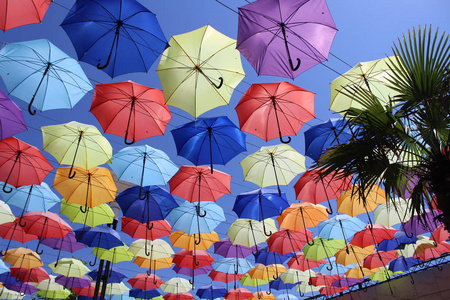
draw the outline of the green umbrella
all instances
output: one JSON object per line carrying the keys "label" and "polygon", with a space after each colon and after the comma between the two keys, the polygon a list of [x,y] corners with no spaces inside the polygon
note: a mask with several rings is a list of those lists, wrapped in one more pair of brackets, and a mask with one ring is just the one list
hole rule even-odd
{"label": "green umbrella", "polygon": [[61,213],[70,219],[71,222],[83,224],[92,227],[103,224],[108,224],[112,223],[115,215],[109,205],[104,203],[93,207],[86,207],[86,211],[84,214],[79,207],[83,208],[84,205],[80,205],[76,203],[69,203],[62,199],[61,200],[61,208],[60,213]]}
{"label": "green umbrella", "polygon": [[326,269],[331,270],[333,267],[331,260],[330,262],[330,257],[335,255],[339,250],[345,247],[345,239],[325,239],[317,236],[313,238],[314,244],[311,245],[307,243],[303,249],[303,251],[306,259],[312,259],[316,261],[326,258],[328,259],[329,265]]}
{"label": "green umbrella", "polygon": [[247,286],[257,287],[257,286],[265,284],[268,284],[270,280],[269,278],[263,279],[251,278],[249,274],[246,274],[239,280],[242,285]]}
{"label": "green umbrella", "polygon": [[309,282],[310,278],[315,276],[315,272],[311,270],[301,271],[302,270],[292,269],[288,269],[288,271],[280,275],[281,280],[285,283],[295,284],[299,282]]}
{"label": "green umbrella", "polygon": [[66,289],[62,289],[64,290],[41,290],[37,292],[41,297],[49,299],[64,299],[68,297],[71,293],[70,290]]}
{"label": "green umbrella", "polygon": [[93,248],[92,253],[97,255],[97,257],[101,260],[106,260],[115,263],[126,261],[130,261],[134,258],[134,254],[128,250],[128,246],[120,246],[109,249],[99,248],[95,247]]}

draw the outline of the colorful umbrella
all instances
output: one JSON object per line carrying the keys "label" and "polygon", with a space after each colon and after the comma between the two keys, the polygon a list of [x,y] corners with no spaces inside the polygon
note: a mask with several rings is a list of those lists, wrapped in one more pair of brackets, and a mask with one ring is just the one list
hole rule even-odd
{"label": "colorful umbrella", "polygon": [[387,252],[383,251],[377,251],[376,253],[372,253],[368,255],[364,258],[363,265],[363,267],[370,269],[378,268],[386,266],[388,262],[398,257],[398,253],[394,250],[392,250]]}
{"label": "colorful umbrella", "polygon": [[141,289],[132,288],[129,292],[129,296],[141,299],[165,299],[161,297],[158,296],[161,296],[161,293],[156,289],[143,290]]}
{"label": "colorful umbrella", "polygon": [[253,251],[257,250],[241,245],[236,245],[232,243],[229,237],[226,237],[214,243],[214,253],[222,256],[226,258],[229,257],[244,258],[250,255]]}
{"label": "colorful umbrella", "polygon": [[87,208],[92,208],[98,205],[109,202],[114,201],[116,194],[117,188],[109,170],[103,167],[96,167],[86,170],[76,167],[75,166],[74,171],[71,176],[72,168],[65,167],[63,168],[58,168],[54,179],[53,186],[65,199],[66,203],[80,204],[80,212],[87,213]]}
{"label": "colorful umbrella", "polygon": [[198,233],[200,242],[197,246],[196,241],[196,234],[189,235],[182,231],[174,231],[169,237],[174,247],[178,247],[190,251],[197,249],[200,250],[206,250],[210,248],[214,243],[220,240],[219,236],[216,232],[206,233]]}
{"label": "colorful umbrella", "polygon": [[288,1],[270,0],[262,0],[239,7],[237,48],[250,63],[259,75],[269,75],[287,77],[293,79],[301,73],[326,60],[333,40],[337,30],[325,0],[313,1],[304,0],[293,3]]}
{"label": "colorful umbrella", "polygon": [[[128,276],[118,271],[114,268],[110,268],[110,272],[108,274],[108,282],[111,283],[116,283],[120,282],[126,278],[128,277]],[[95,270],[88,273],[86,274],[89,275],[92,279],[92,280],[96,281],[97,279],[98,273],[99,275],[98,269]]]}
{"label": "colorful umbrella", "polygon": [[57,159],[60,164],[65,164],[72,165],[68,176],[71,178],[76,175],[72,171],[74,166],[78,166],[87,170],[102,164],[111,163],[112,153],[112,147],[109,142],[100,132],[95,126],[81,123],[74,121],[63,124],[45,126],[41,127],[43,138],[43,149],[51,154]]}
{"label": "colorful umbrella", "polygon": [[306,271],[310,269],[315,268],[321,265],[322,264],[326,263],[326,261],[322,259],[323,260],[318,260],[318,261],[310,259],[306,259],[304,253],[302,252],[297,252],[294,257],[291,258],[286,264],[290,267],[289,268],[298,270],[302,271]]}
{"label": "colorful umbrella", "polygon": [[[20,108],[12,101],[0,90],[0,140],[10,137],[20,132],[27,130],[27,127]],[[1,19],[0,22],[1,25]]]}
{"label": "colorful umbrella", "polygon": [[173,264],[172,259],[172,257],[166,257],[162,258],[154,259],[151,260],[146,257],[136,256],[133,262],[137,265],[142,268],[146,268],[150,270],[157,270],[166,268],[170,268]]}
{"label": "colorful umbrella", "polygon": [[44,17],[51,2],[50,0],[32,0],[28,1],[24,1],[20,2],[14,1],[3,1],[2,6],[2,10],[0,16],[0,29],[4,31],[21,26],[36,23],[40,23]]}
{"label": "colorful umbrella", "polygon": [[165,220],[159,220],[153,221],[150,226],[151,228],[149,230],[146,223],[142,223],[138,221],[131,218],[125,217],[121,217],[122,226],[121,231],[129,235],[133,238],[153,240],[169,235],[171,233],[172,229],[169,223]]}
{"label": "colorful umbrella", "polygon": [[39,282],[50,278],[47,272],[44,268],[40,267],[36,267],[31,269],[21,268],[23,267],[11,267],[10,269],[11,275],[9,276],[13,277],[22,282]]}
{"label": "colorful umbrella", "polygon": [[87,273],[90,272],[90,269],[86,267],[82,261],[74,258],[63,258],[58,261],[48,264],[48,265],[53,272],[59,274],[63,275],[67,277],[76,277],[80,278]]}
{"label": "colorful umbrella", "polygon": [[236,48],[236,41],[222,34],[210,26],[209,24],[196,30],[182,34],[173,36],[169,42],[169,47],[164,52],[157,69],[167,104],[180,108],[196,118],[200,115],[218,106],[225,105],[229,103],[233,90],[245,76],[241,63],[240,55]]}
{"label": "colorful umbrella", "polygon": [[201,287],[197,289],[196,295],[201,299],[214,299],[222,297],[227,293],[227,289],[223,287],[218,285],[210,284],[211,285],[206,285]]}
{"label": "colorful umbrella", "polygon": [[365,226],[363,230],[357,231],[349,243],[361,247],[366,247],[370,245],[378,244],[382,241],[386,239],[392,239],[397,231],[396,229],[384,226],[384,225],[375,224],[371,225],[370,224]]}
{"label": "colorful umbrella", "polygon": [[32,110],[32,105],[42,111],[53,109],[72,108],[92,87],[88,79],[77,61],[66,54],[46,39],[37,40],[13,43],[6,44],[0,51],[0,74],[10,94],[20,99],[29,103],[28,110],[31,115],[35,114],[37,110]]}
{"label": "colorful umbrella", "polygon": [[72,253],[79,250],[88,247],[85,244],[77,242],[75,235],[76,234],[72,231],[66,234],[62,239],[60,238],[40,238],[40,243],[47,246],[58,250],[58,255],[56,260],[58,261],[60,257],[61,251],[64,251]]}
{"label": "colorful umbrella", "polygon": [[62,290],[40,290],[36,293],[40,296],[47,299],[65,299],[71,294],[70,290],[66,289]]}
{"label": "colorful umbrella", "polygon": [[343,215],[337,215],[331,218],[320,223],[318,227],[318,236],[327,239],[344,239],[346,243],[351,240],[355,233],[363,229],[365,225],[361,220],[355,217],[351,217],[345,214]]}
{"label": "colorful umbrella", "polygon": [[51,170],[53,170],[53,167],[36,147],[30,145],[14,137],[10,137],[0,141],[0,181],[4,181],[3,188],[3,192],[8,193],[12,192],[12,188],[7,188],[7,184],[17,187],[35,184],[40,184]]}
{"label": "colorful umbrella", "polygon": [[195,276],[207,274],[213,271],[213,267],[210,265],[209,265],[194,269],[186,267],[180,267],[176,265],[175,264],[172,268],[173,271],[175,271],[175,273],[184,275],[189,276]]}
{"label": "colorful umbrella", "polygon": [[301,250],[309,240],[312,240],[312,232],[308,230],[302,231],[297,231],[286,229],[279,229],[281,230],[273,234],[269,237],[267,241],[270,251],[276,252],[282,254],[287,254],[293,252],[301,251]]}
{"label": "colorful umbrella", "polygon": [[363,248],[355,245],[350,244],[345,247],[339,250],[334,254],[336,263],[341,265],[346,266],[353,264],[357,264],[362,265],[364,258],[373,253],[374,249],[374,246],[370,245]]}
{"label": "colorful umbrella", "polygon": [[80,277],[69,277],[62,275],[58,275],[54,281],[69,289],[76,288],[86,287],[91,285],[92,281],[88,276],[84,275]]}
{"label": "colorful umbrella", "polygon": [[[231,258],[225,258],[212,263],[212,265],[215,271],[220,272],[227,274],[240,274],[248,272],[250,269],[254,267],[249,261],[243,258],[233,258],[229,257]],[[233,280],[237,280],[235,277]]]}
{"label": "colorful umbrella", "polygon": [[185,293],[190,291],[191,289],[191,285],[187,279],[176,277],[174,277],[168,280],[160,286],[163,292],[170,293]]}
{"label": "colorful umbrella", "polygon": [[[129,251],[136,256],[145,257],[149,258],[151,260],[170,257],[174,254],[174,252],[170,244],[165,241],[166,240],[161,239],[149,240],[139,239],[132,242],[129,248]],[[151,249],[148,252],[147,249]]]}
{"label": "colorful umbrella", "polygon": [[16,241],[20,243],[24,243],[38,238],[38,236],[33,234],[29,234],[20,226],[19,225],[20,221],[19,217],[17,221],[0,224],[0,236],[4,239],[9,239],[9,241],[7,245],[5,250],[1,253],[8,251],[11,241],[12,240]]}
{"label": "colorful umbrella", "polygon": [[29,249],[18,247],[20,248],[10,249],[3,254],[3,261],[8,263],[15,267],[19,267],[23,268],[30,269],[37,267],[42,267],[43,263],[39,255],[35,252]]}
{"label": "colorful umbrella", "polygon": [[99,225],[112,223],[114,218],[114,213],[108,204],[100,204],[95,206],[91,208],[87,207],[87,209],[85,213],[82,212],[83,207],[78,204],[72,203],[68,203],[63,199],[61,199],[61,206],[60,213],[68,217],[71,222],[83,224],[90,227],[94,227]]}
{"label": "colorful umbrella", "polygon": [[168,107],[165,103],[163,94],[161,90],[152,88],[135,83],[131,81],[117,83],[101,84],[96,85],[90,111],[97,119],[102,127],[104,132],[124,137],[125,144],[130,145],[137,141],[154,136],[163,135],[166,129],[168,123],[172,117]]}
{"label": "colorful umbrella", "polygon": [[186,292],[182,293],[168,293],[165,295],[163,297],[164,300],[188,300],[195,299],[189,292]]}
{"label": "colorful umbrella", "polygon": [[12,212],[11,209],[8,204],[7,204],[1,200],[0,201],[0,224],[2,224],[10,222],[14,222],[16,218]]}
{"label": "colorful umbrella", "polygon": [[[244,94],[235,108],[238,116],[241,130],[255,135],[267,141],[278,137],[280,142],[287,143],[291,141],[290,137],[284,141],[283,136],[296,135],[299,131],[304,123],[314,118],[314,93],[308,91],[292,84],[284,81],[285,82],[252,84]],[[272,126],[272,124],[277,124],[277,126]]]}
{"label": "colorful umbrella", "polygon": [[389,227],[399,223],[406,222],[410,219],[411,215],[409,211],[410,203],[406,200],[399,198],[393,198],[388,202],[380,204],[374,211],[374,223],[380,224]]}
{"label": "colorful umbrella", "polygon": [[212,174],[213,170],[213,163],[217,164],[224,165],[240,153],[246,151],[245,134],[225,115],[220,117],[206,118],[196,118],[195,121],[184,124],[177,127],[171,131],[176,145],[178,155],[182,156],[196,165],[210,164]]}
{"label": "colorful umbrella", "polygon": [[410,218],[407,222],[402,223],[403,229],[406,233],[416,236],[420,234],[434,231],[438,227],[443,224],[436,218],[439,214],[436,210],[427,210],[420,215],[415,215]]}
{"label": "colorful umbrella", "polygon": [[304,254],[305,254],[305,258],[314,260],[319,261],[320,259],[327,258],[330,266],[329,271],[333,267],[331,263],[330,257],[334,255],[338,251],[344,247],[345,247],[345,241],[340,239],[336,240],[330,239],[331,240],[321,238],[316,236],[313,240],[315,244],[309,245],[311,244],[306,244],[303,250]]}
{"label": "colorful umbrella", "polygon": [[279,185],[288,185],[293,178],[306,170],[305,165],[305,157],[290,146],[285,144],[262,147],[256,152],[248,156],[240,162],[244,175],[244,180],[252,182],[262,187],[277,185],[279,194],[281,196],[281,191]]}
{"label": "colorful umbrella", "polygon": [[104,71],[112,77],[133,72],[147,72],[159,55],[167,46],[167,42],[154,14],[138,2],[129,0],[78,0],[71,8],[61,25],[73,43],[79,60],[89,63]]}
{"label": "colorful umbrella", "polygon": [[129,251],[128,246],[118,246],[110,249],[106,249],[94,247],[92,251],[92,253],[96,255],[98,259],[112,262],[112,263],[116,263],[126,261],[132,261],[135,255],[131,252]]}
{"label": "colorful umbrella", "polygon": [[[228,229],[227,234],[230,238],[233,244],[241,245],[249,247],[252,247],[264,242],[268,239],[264,231],[264,227],[268,230],[274,233],[278,231],[276,227],[274,219],[268,219],[264,220],[265,225],[263,226],[262,222],[249,219],[245,219],[241,218],[233,222]],[[253,253],[256,254],[256,252]]]}
{"label": "colorful umbrella", "polygon": [[162,283],[164,283],[159,277],[153,274],[151,275],[146,274],[148,273],[140,273],[127,280],[128,283],[134,288],[145,290],[153,289],[157,289]]}
{"label": "colorful umbrella", "polygon": [[264,279],[275,280],[280,277],[279,276],[280,274],[285,272],[287,271],[286,267],[280,264],[265,265],[261,264],[257,264],[251,269],[246,273],[253,279]]}
{"label": "colorful umbrella", "polygon": [[1,287],[0,290],[0,294],[3,300],[4,299],[23,299],[24,296],[25,298],[25,294],[20,293],[13,290],[11,290],[5,287]]}
{"label": "colorful umbrella", "polygon": [[259,263],[265,265],[279,264],[283,264],[290,258],[291,258],[293,253],[280,254],[279,252],[269,250],[269,247],[266,247],[259,249],[255,255],[254,253],[255,263]]}
{"label": "colorful umbrella", "polygon": [[233,289],[228,291],[224,298],[228,300],[243,300],[248,299],[254,295],[247,289],[245,288],[235,288]]}

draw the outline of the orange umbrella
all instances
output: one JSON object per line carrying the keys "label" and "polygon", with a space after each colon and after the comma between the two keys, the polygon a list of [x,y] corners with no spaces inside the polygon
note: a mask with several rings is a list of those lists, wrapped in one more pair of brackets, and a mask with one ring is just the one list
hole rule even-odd
{"label": "orange umbrella", "polygon": [[372,253],[375,247],[371,245],[364,248],[350,244],[348,244],[348,248],[346,247],[343,248],[336,252],[335,256],[336,258],[336,262],[345,266],[348,265],[355,263],[362,263],[363,259],[367,256]]}
{"label": "orange umbrella", "polygon": [[3,261],[8,263],[15,267],[19,267],[27,269],[31,269],[37,267],[42,267],[43,263],[39,255],[35,252],[29,249],[18,247],[20,248],[10,249],[3,255]]}
{"label": "orange umbrella", "polygon": [[364,203],[357,191],[359,186],[354,186],[353,188],[346,190],[336,199],[337,203],[337,210],[338,212],[347,214],[351,216],[355,216],[363,213],[367,213],[374,210],[380,204],[387,202],[385,191],[375,184],[370,191],[363,191],[366,195]]}
{"label": "orange umbrella", "polygon": [[103,167],[94,167],[87,170],[77,167],[73,167],[76,171],[74,178],[69,178],[70,167],[65,167],[63,168],[58,168],[54,180],[53,186],[65,199],[67,203],[76,203],[85,206],[85,210],[81,207],[82,212],[86,212],[88,207],[92,208],[93,207],[100,204],[110,202],[115,200],[117,188],[109,170]]}
{"label": "orange umbrella", "polygon": [[168,257],[156,259],[151,260],[145,257],[140,256],[136,256],[133,262],[137,265],[142,268],[147,268],[153,270],[157,270],[166,268],[170,268],[173,264],[172,259],[172,257]]}
{"label": "orange umbrella", "polygon": [[280,274],[286,272],[287,270],[285,266],[280,264],[273,264],[269,265],[257,264],[256,266],[248,271],[250,278],[255,279],[268,279],[270,280],[278,278]]}
{"label": "orange umbrella", "polygon": [[308,244],[313,245],[310,244],[306,230],[307,227],[313,227],[317,226],[320,222],[329,218],[328,212],[326,207],[322,205],[318,204],[314,204],[307,202],[301,202],[299,203],[294,203],[289,207],[285,209],[277,219],[280,229],[289,229],[294,231],[298,231],[301,229],[305,229],[306,239]]}
{"label": "orange umbrella", "polygon": [[372,269],[368,269],[361,266],[358,267],[349,269],[345,273],[346,277],[349,278],[354,278],[358,279],[363,278],[372,274],[380,270],[379,269],[379,268]]}
{"label": "orange umbrella", "polygon": [[254,293],[253,292],[253,297],[250,297],[249,300],[269,300],[276,299],[276,297],[271,293],[267,291],[258,291]]}
{"label": "orange umbrella", "polygon": [[196,238],[197,234],[193,234],[189,235],[182,231],[176,231],[169,235],[169,239],[171,240],[173,246],[182,248],[189,251],[196,250],[206,250],[210,248],[215,242],[221,240],[216,232],[206,233],[199,233],[200,237],[200,242],[197,246],[196,241],[198,242]]}

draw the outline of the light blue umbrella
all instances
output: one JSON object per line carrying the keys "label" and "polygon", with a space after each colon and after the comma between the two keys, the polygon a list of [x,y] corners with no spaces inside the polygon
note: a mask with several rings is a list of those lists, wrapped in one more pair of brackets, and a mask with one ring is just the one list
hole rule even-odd
{"label": "light blue umbrella", "polygon": [[[154,185],[166,185],[179,168],[172,161],[166,153],[158,149],[145,145],[140,146],[126,147],[121,150],[112,157],[111,167],[120,180],[123,180],[141,186],[139,187]],[[143,198],[140,192],[139,196],[141,200],[145,199],[145,194]]]}
{"label": "light blue umbrella", "polygon": [[[224,210],[214,202],[208,201],[201,201],[200,204],[186,201],[179,206],[175,208],[168,214],[167,218],[173,229],[181,230],[189,235],[201,233],[211,233],[221,222],[225,221]],[[198,217],[197,211],[200,209],[207,213],[204,217]]]}
{"label": "light blue umbrella", "polygon": [[4,260],[0,260],[0,274],[7,273],[5,272],[10,272],[10,270],[3,261]]}
{"label": "light blue umbrella", "polygon": [[45,212],[61,201],[59,198],[50,188],[44,181],[39,185],[29,185],[23,186],[16,188],[12,187],[12,192],[8,193],[4,193],[1,189],[0,193],[5,203],[21,208],[22,208],[22,212],[21,217],[22,217],[25,211],[40,211]]}
{"label": "light blue umbrella", "polygon": [[235,258],[229,257],[231,258],[225,258],[218,261],[212,263],[212,266],[214,269],[216,271],[228,274],[236,274],[236,271],[238,271],[238,274],[243,274],[247,273],[250,269],[254,267],[247,259],[241,258]]}
{"label": "light blue umbrella", "polygon": [[71,108],[89,91],[93,88],[87,77],[77,61],[66,54],[46,39],[39,39],[30,41],[11,43],[5,45],[0,51],[0,74],[10,94],[24,101],[29,103],[28,109],[30,114],[35,115],[36,111],[31,109],[32,105],[41,111],[54,109]]}
{"label": "light blue umbrella", "polygon": [[348,215],[343,214],[341,215],[337,215],[329,219],[325,220],[318,225],[318,236],[327,239],[343,239],[347,242],[352,238],[355,233],[363,229],[366,224],[359,219],[355,217],[348,216]]}

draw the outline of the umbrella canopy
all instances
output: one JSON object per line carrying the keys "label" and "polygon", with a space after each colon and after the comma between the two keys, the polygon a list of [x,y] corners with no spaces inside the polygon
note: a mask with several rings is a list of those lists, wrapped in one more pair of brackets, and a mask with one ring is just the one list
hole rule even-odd
{"label": "umbrella canopy", "polygon": [[277,185],[280,196],[281,192],[279,185],[288,185],[293,178],[306,170],[305,165],[305,157],[290,146],[285,144],[279,144],[281,145],[268,146],[262,147],[256,152],[248,156],[240,162],[244,175],[244,180],[252,182],[262,187]]}
{"label": "umbrella canopy", "polygon": [[197,246],[196,241],[196,234],[189,235],[182,231],[175,231],[168,237],[171,241],[173,246],[176,247],[182,248],[189,251],[197,249],[200,250],[206,250],[210,248],[214,243],[220,240],[219,236],[216,232],[206,233],[200,233],[199,236],[200,242]]}
{"label": "umbrella canopy", "polygon": [[252,254],[252,251],[257,250],[241,245],[236,245],[232,243],[229,237],[226,237],[214,243],[214,253],[222,256],[226,258],[231,257],[244,258]]}
{"label": "umbrella canopy", "polygon": [[76,277],[80,278],[87,273],[90,272],[90,269],[86,267],[82,261],[74,258],[63,258],[58,261],[53,262],[48,265],[52,270],[55,273],[63,275],[67,277]]}
{"label": "umbrella canopy", "polygon": [[185,293],[190,291],[191,289],[191,285],[187,279],[177,277],[173,277],[164,283],[160,286],[163,292],[170,293]]}
{"label": "umbrella canopy", "polygon": [[38,236],[33,234],[28,234],[20,225],[19,227],[20,219],[20,218],[14,222],[9,222],[1,224],[0,225],[0,235],[3,239],[7,239],[11,240],[9,241],[5,251],[9,250],[10,241],[12,240],[16,241],[20,243],[24,243],[28,241],[34,240],[38,238]]}
{"label": "umbrella canopy", "polygon": [[434,231],[438,227],[443,224],[436,218],[440,213],[434,210],[427,210],[420,215],[415,215],[410,218],[407,222],[402,223],[403,229],[406,233],[416,236],[420,234]]}
{"label": "umbrella canopy", "polygon": [[94,247],[92,251],[92,253],[96,255],[100,260],[104,260],[109,261],[113,263],[116,263],[126,261],[130,261],[134,258],[134,254],[128,250],[128,246],[118,246],[110,249],[106,249]]}
{"label": "umbrella canopy", "polygon": [[129,235],[133,238],[153,240],[169,235],[171,233],[172,229],[169,223],[165,220],[160,220],[152,221],[151,226],[150,224],[151,229],[148,229],[148,224],[142,223],[138,221],[128,217],[121,217],[122,227],[122,232],[123,232]]}
{"label": "umbrella canopy", "polygon": [[248,4],[239,8],[238,27],[237,48],[250,63],[259,75],[269,75],[285,77],[293,79],[301,73],[326,60],[333,40],[337,30],[325,0],[314,1],[304,0],[295,2],[274,0],[264,0]]}
{"label": "umbrella canopy", "polygon": [[201,299],[214,299],[222,297],[227,293],[227,289],[225,287],[217,285],[211,284],[210,285],[206,285],[201,287],[197,289],[196,295]]}
{"label": "umbrella canopy", "polygon": [[170,268],[173,264],[172,259],[172,257],[166,257],[162,258],[154,259],[151,260],[146,257],[138,256],[136,256],[134,261],[132,262],[142,268],[146,268],[150,270],[157,270],[166,268]]}
{"label": "umbrella canopy", "polygon": [[175,265],[182,267],[189,267],[194,269],[208,265],[210,265],[215,261],[212,257],[207,251],[203,250],[199,250],[187,251],[189,250],[181,250],[173,256],[173,261]]}
{"label": "umbrella canopy", "polygon": [[180,274],[188,276],[195,276],[207,274],[213,271],[213,267],[211,265],[207,265],[199,268],[194,269],[186,267],[180,267],[176,265],[175,264],[172,268],[172,270],[176,272],[178,274]]}
{"label": "umbrella canopy", "polygon": [[147,72],[159,55],[167,46],[167,42],[154,14],[138,2],[130,0],[78,0],[71,8],[61,25],[74,45],[79,60],[89,63],[104,71],[112,77],[133,72]]}
{"label": "umbrella canopy", "polygon": [[396,229],[377,224],[369,225],[371,224],[365,226],[362,230],[358,231],[353,237],[350,242],[351,244],[362,247],[366,247],[370,245],[377,244],[386,239],[392,239],[397,231]]}
{"label": "umbrella canopy", "polygon": [[206,118],[198,118],[191,122],[179,126],[171,131],[176,145],[178,155],[182,156],[196,165],[209,164],[213,173],[213,163],[217,164],[224,165],[240,153],[246,151],[245,134],[226,116],[220,117]]}
{"label": "umbrella canopy", "polygon": [[[128,277],[128,276],[118,271],[117,270],[116,268],[112,268],[111,267],[110,272],[108,275],[108,282],[112,283],[115,282],[117,283],[122,281],[123,280]],[[92,280],[96,281],[97,279],[98,273],[99,275],[98,269],[96,269],[86,274],[89,275],[92,279]]]}
{"label": "umbrella canopy", "polygon": [[156,239],[152,241],[143,239],[139,239],[132,242],[129,248],[130,252],[137,256],[150,258],[151,261],[155,259],[171,257],[174,253],[173,249],[172,249],[171,245],[164,240],[160,239]]}
{"label": "umbrella canopy", "polygon": [[90,286],[92,283],[92,281],[88,276],[84,275],[81,277],[69,277],[62,275],[58,275],[54,281],[60,284],[66,288],[70,288],[70,289],[74,288],[78,288]]}
{"label": "umbrella canopy", "polygon": [[20,132],[27,130],[27,127],[20,108],[12,101],[0,90],[0,140],[10,137]]}
{"label": "umbrella canopy", "polygon": [[252,292],[245,288],[235,288],[233,289],[228,291],[224,298],[228,300],[243,300],[251,298],[253,296]]}
{"label": "umbrella canopy", "polygon": [[411,215],[409,212],[410,203],[406,200],[399,198],[394,198],[388,202],[380,204],[374,211],[374,223],[380,224],[389,227],[399,223],[406,222],[410,219]]}
{"label": "umbrella canopy", "polygon": [[[278,231],[276,227],[274,219],[268,219],[264,220],[264,225],[262,221],[257,221],[250,219],[240,218],[233,222],[228,229],[227,234],[233,244],[246,246],[251,247],[256,246],[257,244],[265,242],[268,238],[264,231],[264,227],[268,231],[274,233]],[[253,253],[256,254],[256,252]]]}
{"label": "umbrella canopy", "polygon": [[10,222],[14,222],[16,218],[12,212],[11,209],[8,204],[0,200],[0,224],[2,224]]}
{"label": "umbrella canopy", "polygon": [[167,104],[180,108],[196,118],[200,115],[218,106],[225,105],[229,103],[233,90],[245,76],[241,63],[240,55],[236,48],[236,41],[222,34],[209,25],[183,34],[172,36],[169,42],[169,47],[164,52],[157,69]]}
{"label": "umbrella canopy", "polygon": [[280,231],[276,232],[269,237],[267,241],[270,251],[276,252],[281,254],[285,254],[298,251],[302,251],[301,250],[309,240],[312,240],[312,232],[308,231],[295,231],[287,229],[281,229]]}
{"label": "umbrella canopy", "polygon": [[[250,269],[254,267],[249,261],[243,258],[233,258],[229,257],[231,258],[225,258],[212,263],[212,265],[215,271],[220,272],[227,274],[239,274],[248,272]],[[237,278],[232,279],[237,281]]]}
{"label": "umbrella canopy", "polygon": [[[295,135],[299,132],[303,124],[314,118],[314,96],[315,94],[290,83],[285,82],[252,84],[250,88],[246,91],[235,108],[238,116],[241,130],[255,135],[267,141],[278,137],[282,143],[289,143],[291,139],[289,136],[287,140],[282,139],[284,136]],[[277,123],[277,127],[272,125]]]}
{"label": "umbrella canopy", "polygon": [[321,155],[329,148],[335,145],[347,142],[352,136],[350,132],[346,131],[344,128],[347,122],[343,119],[329,119],[329,120],[320,124],[312,126],[304,132],[305,142],[305,155],[311,158],[315,161],[318,161]]}
{"label": "umbrella canopy", "polygon": [[7,0],[2,2],[2,10],[0,14],[0,29],[4,31],[21,26],[36,23],[40,23],[44,17],[51,2],[50,0],[35,0],[23,1],[19,3],[18,1],[9,1]]}
{"label": "umbrella canopy", "polygon": [[340,76],[331,82],[330,87],[331,92],[330,109],[344,115],[344,111],[352,107],[355,108],[361,108],[361,104],[354,101],[350,95],[354,93],[355,89],[362,88],[369,91],[384,103],[387,103],[387,101],[397,95],[397,92],[389,88],[388,84],[391,72],[389,65],[394,66],[396,61],[393,56],[366,62],[360,62],[351,69]]}
{"label": "umbrella canopy", "polygon": [[371,245],[363,248],[355,245],[350,244],[345,247],[339,250],[334,254],[336,263],[341,265],[346,266],[356,263],[362,265],[364,258],[373,253],[375,247]]}
{"label": "umbrella canopy", "polygon": [[13,290],[11,290],[5,287],[1,287],[0,290],[0,294],[3,300],[4,299],[24,299],[22,298],[26,296],[22,293],[17,292]]}
{"label": "umbrella canopy", "polygon": [[363,229],[365,225],[360,219],[343,214],[341,215],[337,215],[327,220],[325,220],[318,225],[318,236],[327,239],[343,239],[347,242],[352,239],[355,233]]}
{"label": "umbrella canopy", "polygon": [[28,234],[33,234],[45,238],[63,238],[69,232],[73,230],[70,225],[61,218],[58,214],[50,212],[51,211],[45,212],[32,211],[24,214],[22,221],[23,221],[23,226],[21,225]]}
{"label": "umbrella canopy", "polygon": [[365,202],[360,199],[358,192],[354,192],[358,189],[358,187],[354,187],[344,191],[337,199],[337,212],[344,213],[353,216],[375,210],[378,205],[387,202],[385,191],[380,187],[376,185],[368,191],[363,191],[366,195]]}
{"label": "umbrella canopy", "polygon": [[154,289],[158,288],[162,283],[164,283],[159,277],[153,274],[151,275],[146,274],[148,273],[140,273],[127,280],[128,283],[134,288],[145,290]]}
{"label": "umbrella canopy", "polygon": [[94,227],[99,225],[112,223],[114,218],[114,213],[108,204],[103,204],[97,205],[91,208],[87,207],[87,211],[84,213],[81,211],[83,206],[75,203],[68,203],[63,199],[61,199],[61,206],[60,213],[68,217],[71,222],[76,223],[84,224],[90,227]]}
{"label": "umbrella canopy", "polygon": [[398,253],[394,250],[392,250],[387,252],[383,251],[377,251],[376,253],[372,253],[368,255],[364,258],[363,265],[363,267],[370,269],[379,268],[386,266],[387,263],[394,259],[398,257]]}
{"label": "umbrella canopy", "polygon": [[59,250],[57,260],[59,260],[60,252],[64,251],[72,253],[79,250],[87,247],[85,244],[77,242],[75,235],[76,234],[72,231],[66,234],[63,238],[40,238],[40,240],[41,244],[45,245],[54,249],[58,249]]}
{"label": "umbrella canopy", "polygon": [[298,270],[302,271],[306,271],[313,268],[318,267],[322,264],[326,263],[326,261],[322,259],[317,261],[312,259],[306,259],[304,253],[302,252],[297,252],[294,257],[291,258],[286,264],[290,267],[289,268]]}
{"label": "umbrella canopy", "polygon": [[40,296],[47,299],[64,299],[68,297],[71,293],[70,290],[66,289],[62,289],[64,290],[40,290],[36,293]]}
{"label": "umbrella canopy", "polygon": [[92,89],[91,84],[77,61],[66,54],[46,39],[39,39],[39,40],[11,43],[4,46],[0,51],[0,74],[10,94],[20,99],[29,103],[28,108],[29,113],[33,115],[37,112],[31,108],[33,106],[42,111],[53,109],[72,108],[86,93]]}
{"label": "umbrella canopy", "polygon": [[135,83],[131,81],[117,83],[101,84],[96,85],[90,111],[97,119],[102,127],[104,132],[124,137],[125,144],[130,144],[143,139],[154,136],[163,135],[166,129],[168,123],[172,117],[168,107],[165,103],[163,94],[161,90],[152,88]]}
{"label": "umbrella canopy", "polygon": [[[80,167],[86,170],[99,165],[111,162],[112,154],[112,147],[108,141],[95,126],[81,123],[74,121],[63,124],[45,126],[41,127],[43,139],[43,149],[51,154],[57,159],[60,164],[67,164],[72,166],[71,171],[74,165]],[[70,172],[69,174],[72,178],[75,174]]]}
{"label": "umbrella canopy", "polygon": [[29,249],[18,247],[20,248],[10,249],[3,254],[3,261],[8,263],[15,267],[19,267],[23,268],[30,269],[37,267],[42,267],[43,263],[39,255],[35,252]]}
{"label": "umbrella canopy", "polygon": [[287,270],[285,266],[280,264],[265,265],[261,264],[257,264],[257,265],[248,271],[247,274],[253,279],[270,279],[268,280],[276,279],[278,278],[280,274],[286,272]]}
{"label": "umbrella canopy", "polygon": [[50,278],[47,272],[44,268],[40,267],[36,267],[31,269],[28,269],[20,267],[12,267],[10,268],[11,276],[22,282],[39,282]]}
{"label": "umbrella canopy", "polygon": [[255,263],[260,263],[264,265],[280,264],[284,264],[289,258],[291,258],[293,253],[280,254],[279,252],[269,250],[269,247],[266,247],[259,249],[255,255],[254,253]]}
{"label": "umbrella canopy", "polygon": [[[40,184],[51,170],[53,170],[53,167],[36,147],[30,145],[14,137],[10,137],[0,141],[0,181],[4,181],[3,188],[4,193],[12,192],[12,188],[5,186],[9,184],[15,187],[19,187],[25,185]],[[25,173],[28,176],[24,176]]]}

